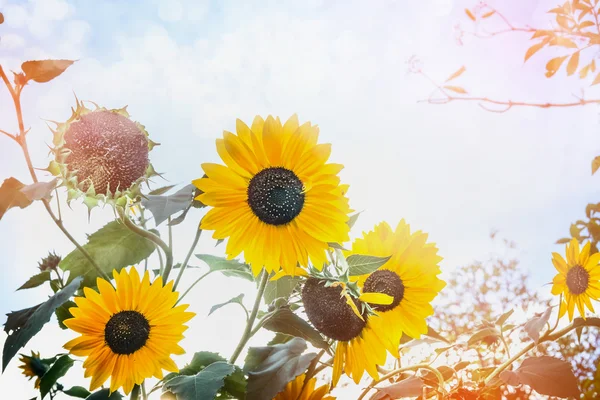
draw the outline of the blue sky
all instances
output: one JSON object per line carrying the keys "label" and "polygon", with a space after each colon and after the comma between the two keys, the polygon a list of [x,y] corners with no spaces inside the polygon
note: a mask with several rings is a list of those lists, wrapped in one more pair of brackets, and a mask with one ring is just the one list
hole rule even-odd
{"label": "blue sky", "polygon": [[[549,80],[544,77],[544,64],[560,50],[545,50],[524,65],[522,57],[529,44],[525,36],[508,35],[489,40],[466,39],[460,47],[452,34],[455,23],[470,28],[463,10],[475,1],[432,0],[412,3],[408,8],[405,1],[266,1],[246,2],[172,1],[98,2],[53,0],[18,1],[0,0],[6,22],[0,26],[0,64],[15,70],[27,59],[64,58],[80,60],[63,75],[48,85],[30,84],[23,96],[26,124],[33,127],[28,139],[36,167],[45,167],[50,133],[41,119],[66,120],[76,92],[78,98],[117,108],[128,103],[131,116],[145,125],[154,141],[163,143],[152,154],[152,163],[172,183],[183,184],[202,175],[200,163],[219,161],[213,143],[223,129],[234,130],[236,117],[249,122],[257,114],[287,117],[294,113],[321,126],[321,142],[333,143],[332,161],[347,165],[341,176],[351,187],[349,194],[354,210],[365,210],[355,228],[354,237],[383,219],[395,224],[403,217],[416,229],[427,231],[440,248],[444,275],[460,265],[504,250],[487,238],[492,229],[518,244],[515,255],[533,276],[533,284],[545,293],[554,273],[549,253],[561,250],[553,242],[568,234],[569,223],[584,216],[585,204],[598,201],[600,177],[590,177],[590,160],[600,153],[598,107],[548,110],[517,108],[503,114],[485,112],[474,103],[437,106],[417,102],[427,98],[433,87],[419,76],[408,73],[407,60],[417,54],[429,75],[440,81],[465,64],[468,71],[457,81],[472,93],[501,99],[569,101],[584,87],[588,97],[600,96],[600,89],[588,88],[577,79],[560,76]],[[39,303],[47,295],[43,290],[13,293],[36,269],[37,261],[52,249],[65,256],[73,247],[51,223],[40,204],[25,210],[11,210],[0,223],[0,251],[2,263],[0,294],[0,314]],[[210,277],[193,295],[197,317],[184,346],[192,350],[211,349],[228,353],[237,341],[241,320],[239,310],[226,308],[206,319],[209,307],[244,292],[251,298],[253,285]],[[552,1],[491,1],[516,23],[550,27],[551,20],[544,12],[555,5]],[[65,222],[80,240],[112,218],[111,210],[95,210],[88,225],[84,207],[77,205],[65,212]],[[22,155],[14,144],[0,137],[0,178],[14,177],[29,183]],[[28,347],[48,354],[59,350],[70,334],[48,326]],[[0,387],[12,390],[18,399],[33,393],[30,384],[18,376],[15,361],[0,378]],[[183,258],[202,213],[195,213],[175,231],[176,257]],[[0,88],[0,129],[14,131],[17,127],[9,96]],[[198,252],[220,253],[208,235],[201,240]],[[83,383],[75,370],[67,376],[68,382]],[[220,323],[229,328],[217,331]]]}

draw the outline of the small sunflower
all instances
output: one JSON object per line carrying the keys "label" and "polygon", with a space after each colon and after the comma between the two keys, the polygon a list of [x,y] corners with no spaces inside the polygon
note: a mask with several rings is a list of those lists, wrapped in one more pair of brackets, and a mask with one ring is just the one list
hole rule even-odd
{"label": "small sunflower", "polygon": [[140,195],[140,183],[156,174],[148,158],[150,150],[157,144],[150,140],[144,126],[131,120],[126,107],[111,110],[96,106],[95,110],[87,109],[83,103],[77,100],[77,105],[69,119],[63,123],[56,123],[53,140],[55,160],[50,163],[48,171],[62,178],[63,184],[67,189],[69,201],[83,196],[84,203],[90,209],[98,205],[100,201],[111,204],[126,205],[133,199]]}
{"label": "small sunflower", "polygon": [[319,129],[308,122],[300,126],[295,114],[284,124],[270,116],[265,120],[258,116],[254,120],[251,128],[238,119],[236,125],[237,135],[226,131],[223,138],[216,141],[217,150],[226,166],[208,163],[201,166],[208,177],[193,181],[194,185],[203,192],[196,199],[209,206],[213,207],[202,220],[201,229],[214,230],[213,239],[229,239],[225,250],[229,258],[234,258],[242,252],[256,275],[265,267],[269,272],[282,268],[292,274],[297,264],[308,266],[309,259],[318,270],[326,263],[326,251],[330,242],[340,243],[349,240],[348,214],[350,210],[345,195],[347,185],[340,185],[338,174],[344,166],[327,163],[331,149],[330,144],[317,144]]}
{"label": "small sunflower", "polygon": [[22,374],[29,378],[29,380],[35,377],[35,387],[37,390],[40,386],[41,379],[47,371],[49,369],[48,365],[43,362],[40,357],[40,352],[36,353],[32,351],[30,356],[28,356],[21,354],[21,358],[18,360],[23,363],[18,367],[23,370]]}
{"label": "small sunflower", "polygon": [[178,298],[178,293],[172,291],[173,281],[164,286],[159,276],[151,285],[148,271],[141,280],[136,268],[132,268],[129,273],[124,269],[119,273],[112,271],[116,284],[116,290],[105,280],[97,278],[99,293],[89,288],[84,288],[85,297],[75,297],[76,306],[69,309],[74,318],[64,320],[65,325],[82,335],[65,344],[65,348],[77,356],[88,357],[83,364],[85,371],[85,378],[91,376],[90,391],[96,390],[111,376],[110,391],[113,392],[122,387],[126,394],[130,393],[135,384],[141,384],[145,378],[154,376],[163,379],[163,369],[172,372],[179,372],[178,368],[170,357],[171,354],[183,354],[184,350],[178,344],[187,328],[184,324],[196,314],[185,311],[189,305],[174,306]]}
{"label": "small sunflower", "polygon": [[[371,274],[359,276],[357,282],[365,295],[372,293],[382,293],[392,297],[393,301],[389,304],[370,304],[377,314],[377,318],[369,318],[364,329],[373,332],[373,337],[379,338],[381,343],[396,359],[399,355],[397,350],[403,333],[416,339],[427,332],[426,318],[434,313],[431,302],[445,286],[445,282],[437,277],[441,272],[438,264],[442,259],[438,254],[435,244],[426,242],[428,235],[419,231],[411,234],[409,225],[403,220],[397,226],[395,231],[385,222],[375,226],[374,230],[364,234],[353,242],[352,248],[346,255],[357,254],[386,257],[391,256],[387,262]],[[347,373],[350,359],[347,355],[345,359],[340,358],[339,362],[345,364]],[[386,356],[380,356],[383,360]]]}
{"label": "small sunflower", "polygon": [[329,389],[328,385],[321,386],[315,389],[317,378],[310,378],[305,385],[306,374],[301,374],[287,384],[284,390],[276,395],[273,400],[334,400],[337,398],[329,395]]}
{"label": "small sunflower", "polygon": [[590,299],[596,300],[600,300],[600,253],[590,254],[591,245],[590,242],[586,243],[580,251],[580,245],[574,237],[566,246],[566,261],[561,255],[556,252],[552,253],[552,262],[559,273],[553,278],[552,294],[555,295],[563,294],[563,299],[560,306],[559,315],[559,319],[568,311],[570,321],[574,320],[573,319],[575,304],[580,314],[585,320],[585,305],[591,312],[595,312]]}

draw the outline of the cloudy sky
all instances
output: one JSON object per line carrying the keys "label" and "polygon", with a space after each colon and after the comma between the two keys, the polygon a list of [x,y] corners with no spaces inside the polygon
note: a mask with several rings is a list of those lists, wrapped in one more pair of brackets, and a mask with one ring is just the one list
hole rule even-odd
{"label": "cloudy sky", "polygon": [[[255,114],[288,117],[294,113],[321,126],[320,141],[333,143],[332,161],[347,165],[341,176],[349,185],[352,208],[364,211],[355,228],[354,237],[383,219],[394,225],[403,217],[415,228],[428,232],[440,249],[444,274],[449,274],[457,266],[504,250],[488,238],[492,229],[519,244],[516,255],[532,276],[532,283],[546,293],[554,272],[549,258],[557,238],[567,236],[570,222],[583,217],[586,203],[598,201],[600,176],[590,177],[590,160],[600,152],[598,108],[592,106],[563,109],[516,108],[502,114],[484,111],[474,103],[435,105],[424,103],[434,87],[422,77],[408,72],[408,59],[417,55],[429,77],[441,82],[464,64],[468,70],[456,81],[472,94],[504,99],[539,101],[572,101],[585,85],[573,77],[544,78],[544,63],[561,51],[548,48],[524,65],[522,56],[529,45],[526,37],[516,34],[483,40],[465,37],[461,46],[455,39],[455,25],[474,30],[463,10],[476,4],[475,0],[427,0],[408,3],[402,0],[360,1],[166,1],[97,2],[53,0],[0,0],[6,22],[0,26],[0,62],[6,70],[18,70],[21,62],[32,59],[63,58],[80,60],[51,84],[30,84],[23,93],[26,125],[33,127],[28,138],[35,166],[45,168],[51,135],[42,119],[66,120],[76,96],[114,109],[127,104],[132,117],[145,125],[153,140],[163,144],[152,153],[152,162],[171,184],[184,184],[202,175],[201,162],[218,162],[214,141],[224,129],[234,130],[236,117],[250,123]],[[47,291],[13,292],[36,271],[37,261],[52,249],[64,255],[73,249],[38,204],[26,210],[11,210],[0,223],[0,314],[34,305],[46,298]],[[191,299],[198,314],[183,345],[190,351],[213,350],[228,355],[240,336],[242,313],[233,306],[207,318],[209,307],[243,292],[250,303],[254,286],[249,283],[228,281],[216,276],[199,285]],[[544,12],[555,5],[553,1],[489,0],[517,24],[549,27],[552,19]],[[65,211],[66,226],[81,240],[112,218],[109,210],[95,210],[88,225],[85,208],[77,204]],[[30,183],[21,153],[14,143],[0,136],[0,180],[12,176]],[[52,355],[73,335],[50,324],[26,347]],[[32,384],[20,378],[15,359],[0,378],[0,388],[19,398],[33,397]],[[175,230],[175,258],[183,259],[202,213],[197,212]],[[0,129],[15,131],[17,126],[8,92],[0,88]],[[207,235],[201,241],[197,252],[220,253]],[[79,369],[71,370],[64,382],[83,383]],[[586,89],[587,97],[600,96],[600,89]],[[189,356],[176,359],[182,366]]]}

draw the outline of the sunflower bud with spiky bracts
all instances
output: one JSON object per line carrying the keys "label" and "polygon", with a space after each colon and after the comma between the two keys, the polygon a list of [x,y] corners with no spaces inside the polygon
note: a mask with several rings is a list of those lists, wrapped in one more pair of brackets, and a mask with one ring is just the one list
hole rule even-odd
{"label": "sunflower bud with spiky bracts", "polygon": [[101,203],[117,205],[124,207],[140,196],[140,185],[149,178],[157,174],[149,161],[149,152],[157,144],[149,139],[148,134],[143,125],[130,119],[126,107],[110,110],[96,105],[94,110],[88,109],[83,103],[77,100],[71,116],[65,123],[56,123],[56,128],[52,130],[54,135],[52,151],[56,157],[47,170],[62,179],[62,185],[66,187],[68,192],[68,202],[81,197],[89,210]]}
{"label": "sunflower bud with spiky bracts", "polygon": [[22,374],[29,378],[29,380],[36,377],[35,384],[35,388],[39,388],[41,379],[44,375],[49,369],[48,360],[42,360],[40,357],[40,352],[36,353],[32,351],[30,356],[22,354],[19,360],[22,364],[18,367],[23,370]]}
{"label": "sunflower bud with spiky bracts", "polygon": [[54,253],[49,252],[48,256],[43,258],[38,264],[39,269],[42,271],[46,271],[55,270],[62,259],[62,258]]}

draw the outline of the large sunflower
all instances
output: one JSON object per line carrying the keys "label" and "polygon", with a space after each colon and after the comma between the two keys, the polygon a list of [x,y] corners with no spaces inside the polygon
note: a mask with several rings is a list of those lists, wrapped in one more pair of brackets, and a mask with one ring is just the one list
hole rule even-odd
{"label": "large sunflower", "polygon": [[[372,304],[373,308],[377,314],[378,318],[369,318],[366,323],[365,330],[374,332],[373,336],[380,338],[381,342],[392,355],[397,358],[400,339],[403,333],[414,338],[418,338],[427,332],[426,318],[434,313],[430,303],[445,286],[445,282],[437,277],[441,272],[438,264],[442,259],[438,254],[435,244],[426,242],[428,235],[419,231],[411,234],[409,225],[402,219],[394,232],[386,222],[379,224],[371,231],[356,239],[347,255],[357,254],[386,257],[391,256],[389,260],[377,270],[367,275],[360,276],[357,282],[364,293],[384,293],[394,298],[390,305]],[[344,363],[349,363],[347,357]]]}
{"label": "large sunflower", "polygon": [[32,351],[30,356],[28,356],[21,354],[21,358],[18,360],[23,363],[18,367],[23,370],[22,374],[29,378],[29,380],[36,377],[35,384],[35,389],[39,388],[41,379],[49,368],[40,358],[40,354]]}
{"label": "large sunflower", "polygon": [[273,400],[334,400],[337,398],[329,395],[329,389],[328,385],[325,385],[315,388],[316,384],[316,378],[311,378],[305,383],[306,374],[301,374],[293,380],[288,383],[283,391],[276,395]]}
{"label": "large sunflower", "polygon": [[84,288],[85,297],[75,297],[76,306],[68,310],[75,317],[64,321],[65,325],[82,335],[64,345],[73,355],[87,357],[83,365],[85,369],[85,378],[91,376],[90,391],[95,390],[111,376],[110,391],[113,392],[122,387],[126,394],[130,393],[135,384],[141,384],[145,379],[154,376],[162,380],[163,376],[162,369],[176,373],[179,369],[170,357],[171,354],[183,354],[184,350],[178,344],[187,328],[184,324],[196,314],[185,311],[189,305],[174,306],[178,298],[178,293],[172,291],[172,281],[164,286],[160,277],[151,284],[148,271],[141,280],[136,268],[132,268],[129,273],[124,269],[119,273],[112,271],[116,284],[116,290],[105,280],[97,278],[99,293],[89,288]]}
{"label": "large sunflower", "polygon": [[238,119],[236,125],[237,135],[226,131],[221,139],[216,140],[217,150],[226,166],[208,163],[202,165],[207,177],[192,181],[203,192],[196,199],[213,207],[202,220],[201,229],[214,230],[213,239],[229,239],[225,250],[230,259],[243,252],[245,259],[251,266],[256,276],[264,266],[270,272],[282,268],[292,274],[296,265],[307,266],[309,259],[316,268],[321,269],[326,260],[326,250],[331,242],[340,243],[349,240],[347,223],[349,210],[348,201],[344,195],[347,189],[347,185],[341,185],[337,175],[344,166],[327,163],[331,149],[330,144],[317,144],[319,129],[308,122],[300,126],[295,114],[284,124],[270,115],[265,121],[257,115],[250,128]]}
{"label": "large sunflower", "polygon": [[600,299],[600,253],[590,254],[591,243],[587,242],[580,251],[580,247],[578,242],[574,237],[566,246],[566,260],[558,253],[552,253],[552,261],[558,273],[553,280],[552,295],[564,294],[560,307],[559,318],[561,317],[568,311],[570,322],[573,318],[575,305],[576,304],[581,317],[585,319],[585,305],[590,311],[595,312],[590,299],[596,300]]}

